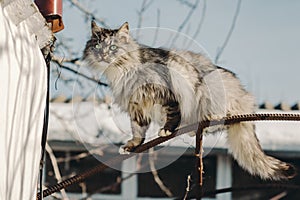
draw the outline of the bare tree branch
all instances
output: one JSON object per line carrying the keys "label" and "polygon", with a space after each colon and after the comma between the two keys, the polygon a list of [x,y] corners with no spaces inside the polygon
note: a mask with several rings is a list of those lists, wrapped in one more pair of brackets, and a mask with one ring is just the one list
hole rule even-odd
{"label": "bare tree branch", "polygon": [[286,196],[288,194],[287,191],[283,191],[285,192],[282,192],[276,195],[269,199],[272,200],[279,200]]}
{"label": "bare tree branch", "polygon": [[215,63],[217,64],[219,60],[230,39],[236,24],[236,22],[238,18],[240,10],[241,4],[241,0],[238,0],[236,9],[233,19],[231,26],[227,35],[224,41],[222,46],[218,49],[215,59]]}
{"label": "bare tree branch", "polygon": [[136,40],[138,41],[140,35],[140,31],[142,24],[143,20],[143,16],[144,12],[148,9],[153,2],[153,0],[149,0],[151,1],[149,3],[148,0],[143,0],[141,7],[139,11],[137,11],[138,15],[137,29]]}
{"label": "bare tree branch", "polygon": [[[197,27],[195,32],[193,36],[192,37],[193,39],[197,39],[196,38],[199,34],[201,30],[202,26],[203,25],[206,13],[206,0],[203,0],[203,6],[202,8],[200,20]],[[187,44],[186,48],[190,46],[192,42],[192,40],[189,40],[191,41]]]}
{"label": "bare tree branch", "polygon": [[192,7],[195,5],[191,3],[187,0],[176,0],[179,2],[184,5],[189,6],[187,7]]}
{"label": "bare tree branch", "polygon": [[152,44],[151,46],[154,46],[156,42],[158,37],[158,33],[160,26],[160,9],[157,9],[157,19],[156,28]]}
{"label": "bare tree branch", "polygon": [[[63,180],[62,179],[62,176],[61,176],[57,161],[56,162],[56,158],[51,148],[48,143],[46,143],[46,147],[45,147],[47,152],[49,156],[53,167],[55,178],[59,181]],[[69,200],[69,199],[64,188],[63,190],[62,188],[61,192],[62,196],[65,200]]]}
{"label": "bare tree branch", "polygon": [[[187,26],[185,33],[185,35],[189,35],[191,29],[191,25],[190,22]],[[184,39],[186,40],[183,40],[181,47],[182,45],[182,47],[186,46],[186,44],[188,40],[189,39]]]}
{"label": "bare tree branch", "polygon": [[162,191],[169,197],[173,197],[173,195],[171,191],[165,186],[162,180],[161,180],[155,167],[154,160],[154,150],[155,149],[151,148],[149,150],[149,161],[150,169],[155,181]]}
{"label": "bare tree branch", "polygon": [[102,149],[98,148],[96,149],[88,150],[90,151],[86,152],[80,153],[76,155],[67,157],[68,158],[57,158],[57,162],[59,163],[64,162],[69,162],[73,160],[79,160],[87,157],[94,154],[96,155],[100,155],[100,156],[104,154]]}
{"label": "bare tree branch", "polygon": [[85,7],[77,0],[68,0],[71,4],[72,5],[79,9],[82,12],[89,17],[93,19],[103,26],[106,27],[110,27],[106,24],[105,20],[102,19],[97,17]]}
{"label": "bare tree branch", "polygon": [[[106,86],[106,87],[109,85],[100,81],[90,77],[75,70],[67,66],[63,65],[61,61],[56,59],[53,59],[52,61],[57,64],[63,69],[65,69],[69,71],[74,73],[75,74],[79,75],[87,79],[88,80],[92,81],[98,84],[99,85]],[[69,59],[69,63],[70,62],[75,64],[78,61],[76,57],[75,59]],[[67,58],[65,62],[68,61]]]}
{"label": "bare tree branch", "polygon": [[85,182],[82,182],[78,184],[80,187],[82,191],[82,196],[86,195],[87,193],[87,186]]}
{"label": "bare tree branch", "polygon": [[88,200],[89,198],[90,197],[96,194],[96,193],[108,191],[112,190],[112,188],[116,188],[118,186],[124,181],[129,179],[135,175],[139,173],[138,172],[145,168],[148,165],[142,164],[144,165],[141,165],[143,154],[138,154],[138,157],[136,162],[137,164],[136,172],[130,174],[125,177],[122,178],[120,177],[117,178],[116,182],[110,185],[100,188],[92,193],[88,194],[86,197],[79,199],[82,200]]}
{"label": "bare tree branch", "polygon": [[60,57],[55,55],[52,57],[52,61],[53,61],[60,64],[64,63],[68,62],[66,63],[71,63],[76,65],[79,66],[81,64],[80,59],[80,57],[72,58]]}
{"label": "bare tree branch", "polygon": [[175,36],[172,41],[171,46],[173,46],[173,43],[174,45],[179,36],[179,34],[187,24],[195,10],[196,10],[197,6],[198,6],[199,0],[196,0],[194,4],[192,5],[194,6],[191,6],[189,11],[187,15],[183,21],[180,25],[177,30],[177,32]]}
{"label": "bare tree branch", "polygon": [[[140,171],[146,167],[148,166],[145,164],[141,165],[140,163],[142,160],[143,153],[138,155],[139,156],[136,162],[137,162],[137,167],[136,172],[132,173],[127,176],[123,178],[118,177],[115,183],[112,184],[107,186],[102,187],[82,198],[79,200],[87,200],[95,194],[98,193],[102,193],[106,191],[110,191],[115,188],[119,186],[122,182],[128,179],[129,179],[135,175]],[[152,155],[151,159],[149,156],[149,163],[152,173],[156,173],[156,175],[154,175],[155,181],[158,181],[159,187],[170,197],[174,196],[173,195],[169,190],[170,189],[166,188],[160,179],[155,168],[154,162],[153,159],[153,148],[152,151]]]}
{"label": "bare tree branch", "polygon": [[61,35],[57,36],[56,44],[55,46],[56,52],[62,53],[64,58],[65,56],[66,58],[65,53],[66,50],[68,56],[74,56],[79,53],[75,51],[74,50],[74,49],[70,43],[74,42],[73,38],[67,37],[64,35]]}
{"label": "bare tree branch", "polygon": [[191,175],[188,175],[187,180],[187,185],[185,194],[183,198],[185,200],[187,199],[188,195],[191,190]]}

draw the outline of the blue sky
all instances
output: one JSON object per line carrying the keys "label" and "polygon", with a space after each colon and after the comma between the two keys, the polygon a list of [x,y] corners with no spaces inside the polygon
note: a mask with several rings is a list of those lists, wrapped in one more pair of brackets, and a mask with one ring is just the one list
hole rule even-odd
{"label": "blue sky", "polygon": [[[219,61],[219,65],[235,72],[245,86],[247,90],[254,94],[258,103],[265,101],[269,101],[273,103],[284,102],[292,104],[300,100],[299,88],[300,84],[299,73],[300,75],[300,1],[294,0],[285,1],[283,0],[242,0],[240,12],[233,34],[226,48]],[[203,25],[199,34],[195,39],[199,43],[205,48],[211,58],[215,57],[217,50],[222,44],[230,27],[237,3],[237,0],[207,0],[206,6],[206,14]],[[88,0],[79,1],[93,11],[97,17],[104,18],[109,26],[115,29],[127,20],[132,28],[136,28],[138,19],[136,11],[140,9],[142,2],[141,0]],[[143,16],[142,27],[152,27],[156,26],[156,16],[158,8],[161,14],[160,19],[160,27],[170,29],[176,31],[189,11],[188,7],[175,0],[154,0]],[[75,8],[70,6],[69,2],[64,0],[64,14],[63,18],[65,26],[64,30],[58,34],[58,38],[73,38],[73,41],[69,42],[73,50],[81,53],[89,36],[89,32],[90,22],[85,20],[84,16]],[[193,14],[187,25],[182,32],[191,37],[194,33],[199,22],[202,10],[203,1],[200,0],[199,5]],[[190,0],[191,4],[196,1]]]}

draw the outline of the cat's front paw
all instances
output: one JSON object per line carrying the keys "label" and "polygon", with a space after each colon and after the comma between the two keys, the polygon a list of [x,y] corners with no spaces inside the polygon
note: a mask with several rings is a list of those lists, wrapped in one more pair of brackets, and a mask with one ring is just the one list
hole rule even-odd
{"label": "cat's front paw", "polygon": [[126,155],[126,154],[130,154],[130,151],[128,151],[128,147],[127,149],[125,145],[121,145],[123,146],[120,146],[119,150],[119,154]]}
{"label": "cat's front paw", "polygon": [[119,149],[119,153],[122,154],[130,154],[130,152],[133,152],[136,147],[140,145],[140,143],[135,141],[136,140],[129,140],[126,144],[121,146]]}
{"label": "cat's front paw", "polygon": [[170,135],[173,133],[171,131],[163,129],[162,128],[158,134],[160,137],[165,137]]}
{"label": "cat's front paw", "polygon": [[194,137],[196,134],[196,132],[194,131],[192,131],[187,134],[191,137]]}

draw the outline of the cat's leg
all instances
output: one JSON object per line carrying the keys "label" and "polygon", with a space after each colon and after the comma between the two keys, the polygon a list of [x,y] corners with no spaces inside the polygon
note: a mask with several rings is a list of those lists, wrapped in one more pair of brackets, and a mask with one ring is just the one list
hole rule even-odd
{"label": "cat's leg", "polygon": [[122,154],[128,154],[135,149],[135,148],[143,143],[145,139],[145,134],[149,126],[149,124],[145,124],[139,125],[138,122],[134,121],[131,121],[132,132],[133,136],[132,139],[128,140],[126,144],[122,145],[119,150],[119,153]]}
{"label": "cat's leg", "polygon": [[172,134],[179,125],[181,120],[181,114],[178,102],[171,102],[167,105],[163,107],[165,107],[166,117],[166,122],[164,126],[160,131],[158,135],[162,137],[164,137]]}
{"label": "cat's leg", "polygon": [[151,121],[150,117],[149,116],[145,116],[145,107],[139,106],[141,105],[136,102],[130,102],[129,105],[129,114],[131,121],[132,135],[132,139],[131,139],[125,144],[120,148],[119,153],[123,154],[127,154],[135,149],[135,148],[143,143],[145,138],[145,134],[148,128]]}

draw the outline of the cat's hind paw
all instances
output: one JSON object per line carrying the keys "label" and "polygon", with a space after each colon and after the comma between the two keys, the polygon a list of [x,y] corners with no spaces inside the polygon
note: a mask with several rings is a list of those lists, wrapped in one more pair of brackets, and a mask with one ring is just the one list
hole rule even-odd
{"label": "cat's hind paw", "polygon": [[163,129],[162,128],[158,134],[160,137],[165,137],[170,135],[173,133],[171,131]]}

